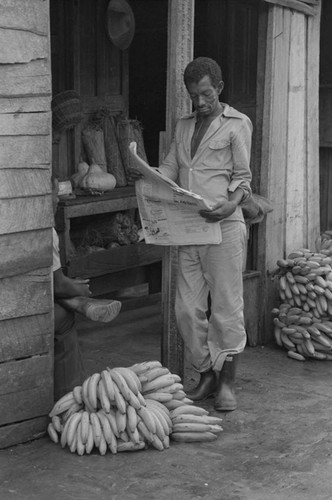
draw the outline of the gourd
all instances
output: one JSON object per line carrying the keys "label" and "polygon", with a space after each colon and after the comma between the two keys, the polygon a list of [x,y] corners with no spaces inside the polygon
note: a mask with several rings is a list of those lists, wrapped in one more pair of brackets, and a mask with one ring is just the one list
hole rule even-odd
{"label": "gourd", "polygon": [[89,169],[89,165],[81,159],[80,160],[80,161],[77,168],[77,172],[72,175],[70,179],[73,186],[73,188],[80,188],[81,186],[81,182],[84,177],[87,173]]}
{"label": "gourd", "polygon": [[81,188],[86,190],[100,192],[104,192],[111,191],[115,188],[116,184],[116,180],[114,176],[110,173],[104,172],[102,168],[92,160],[92,162],[87,172],[81,181]]}

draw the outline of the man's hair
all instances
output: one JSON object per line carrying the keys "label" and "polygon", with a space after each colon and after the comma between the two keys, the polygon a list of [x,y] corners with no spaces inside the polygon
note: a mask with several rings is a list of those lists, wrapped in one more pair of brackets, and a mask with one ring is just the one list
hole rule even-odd
{"label": "man's hair", "polygon": [[190,83],[197,83],[205,76],[209,76],[211,83],[216,88],[221,80],[222,82],[222,72],[220,67],[216,61],[210,58],[206,57],[198,57],[189,63],[185,69],[184,74],[184,82],[187,88]]}

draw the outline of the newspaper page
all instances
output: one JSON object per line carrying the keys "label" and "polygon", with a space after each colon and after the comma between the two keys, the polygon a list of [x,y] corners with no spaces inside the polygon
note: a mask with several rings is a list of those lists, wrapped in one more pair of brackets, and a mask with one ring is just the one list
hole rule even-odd
{"label": "newspaper page", "polygon": [[131,153],[135,161],[136,168],[145,176],[135,183],[137,200],[143,232],[146,243],[161,245],[183,245],[216,244],[221,242],[221,231],[219,222],[209,223],[197,213],[204,208],[204,210],[213,208],[201,196],[181,188],[177,184],[149,165],[136,154],[136,143],[132,142],[129,147]]}

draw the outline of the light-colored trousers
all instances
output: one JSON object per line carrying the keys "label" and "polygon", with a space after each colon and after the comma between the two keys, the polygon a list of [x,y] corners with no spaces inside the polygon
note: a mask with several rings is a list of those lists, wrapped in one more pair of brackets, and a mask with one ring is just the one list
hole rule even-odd
{"label": "light-colored trousers", "polygon": [[[184,342],[186,358],[199,373],[212,369],[216,371],[220,371],[227,355],[240,353],[244,350],[246,343],[246,333],[244,324],[243,305],[243,279],[242,274],[245,260],[246,246],[246,225],[240,221],[225,221],[221,223],[222,235],[222,242],[217,245],[205,245],[179,246],[178,271],[175,310],[177,325]],[[209,291],[211,299],[211,315],[207,319],[208,299]]]}

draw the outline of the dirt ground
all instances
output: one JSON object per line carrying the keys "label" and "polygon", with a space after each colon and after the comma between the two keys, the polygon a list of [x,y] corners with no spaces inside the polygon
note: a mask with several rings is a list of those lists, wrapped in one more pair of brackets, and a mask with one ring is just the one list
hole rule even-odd
{"label": "dirt ground", "polygon": [[[263,347],[247,347],[239,365],[237,381],[238,409],[227,414],[214,412],[212,398],[202,405],[212,414],[223,417],[223,431],[216,441],[211,443],[171,443],[170,448],[161,452],[151,448],[142,451],[101,456],[97,452],[83,456],[73,454],[50,441],[48,437],[0,451],[0,500],[33,500],[159,500],[328,500],[332,500],[332,363],[321,361],[300,362],[287,358],[285,351],[272,345]],[[151,307],[123,313],[109,326],[80,322],[80,336],[88,373],[108,366],[125,366],[160,356],[160,306],[156,304]],[[187,386],[193,384],[192,373],[187,369],[184,382]]]}

